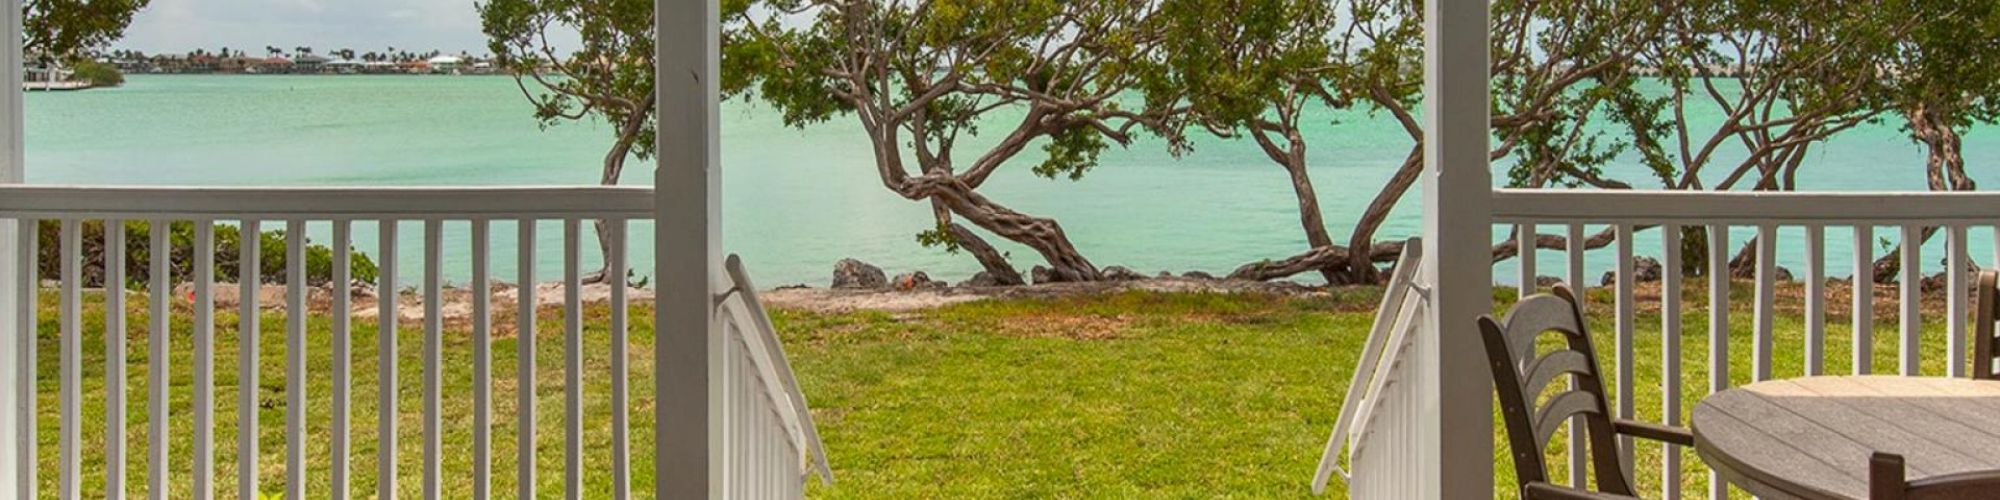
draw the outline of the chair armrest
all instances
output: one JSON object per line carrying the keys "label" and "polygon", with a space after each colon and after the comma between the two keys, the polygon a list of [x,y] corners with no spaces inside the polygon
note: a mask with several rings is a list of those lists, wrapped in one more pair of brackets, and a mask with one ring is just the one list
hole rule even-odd
{"label": "chair armrest", "polygon": [[1524,500],[1637,500],[1635,497],[1574,489],[1547,483],[1536,482],[1523,486]]}
{"label": "chair armrest", "polygon": [[1671,427],[1657,424],[1620,419],[1613,421],[1613,429],[1615,433],[1684,446],[1694,447],[1694,438],[1688,429],[1677,427]]}

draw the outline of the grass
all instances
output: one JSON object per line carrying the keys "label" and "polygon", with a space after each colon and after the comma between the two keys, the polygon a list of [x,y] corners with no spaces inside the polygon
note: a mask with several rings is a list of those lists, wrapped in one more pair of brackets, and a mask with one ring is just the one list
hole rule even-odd
{"label": "grass", "polygon": [[[775,318],[820,426],[839,482],[809,489],[818,498],[1239,498],[1303,497],[1343,395],[1380,292],[1356,288],[1313,297],[1126,292],[1105,295],[979,302],[902,315],[873,312],[830,314],[780,311]],[[443,341],[443,474],[447,497],[469,497],[471,470],[471,347],[468,333],[452,330]],[[562,485],[563,351],[560,311],[543,310],[537,334],[539,497],[556,498]],[[586,310],[584,364],[585,498],[609,497],[609,379],[604,306]],[[284,478],[284,323],[282,314],[265,314],[260,345],[260,471],[264,492],[279,492]],[[332,388],[329,328],[323,317],[308,322],[308,495],[327,497]],[[101,302],[92,294],[83,307],[85,493],[103,489],[104,369]],[[353,352],[354,492],[373,493],[375,485],[376,327],[357,321]],[[398,335],[399,494],[415,496],[421,471],[421,331],[405,329]],[[221,498],[234,498],[236,419],[236,317],[221,311],[216,332],[216,473]],[[172,340],[173,497],[188,496],[187,471],[191,470],[192,347],[186,305],[179,305]],[[494,492],[503,499],[514,492],[515,340],[504,327],[494,342]],[[631,359],[634,492],[650,486],[651,394],[650,310],[633,309]],[[53,295],[44,294],[40,353],[40,455],[46,495],[55,489],[59,341]],[[128,495],[144,493],[146,349],[144,306],[129,310]],[[1706,393],[1708,339],[1702,285],[1690,283],[1681,345],[1684,413]],[[1660,339],[1658,314],[1642,312],[1636,328],[1638,416],[1659,420]],[[1776,374],[1789,377],[1802,373],[1802,325],[1793,317],[1777,321]],[[1744,384],[1750,377],[1751,321],[1746,309],[1731,314],[1731,379]],[[1609,364],[1615,353],[1609,296],[1593,290],[1590,305],[1600,351]],[[1828,372],[1845,373],[1848,346],[1846,318],[1829,317]],[[1880,323],[1875,336],[1876,372],[1893,373],[1897,338],[1890,323]],[[1660,448],[1643,443],[1637,452],[1640,484],[1658,496]],[[1944,373],[1941,325],[1925,328],[1925,373]],[[1690,493],[1701,491],[1707,481],[1691,451],[1684,451],[1682,485]],[[1504,440],[1496,433],[1495,474],[1504,496],[1513,480]],[[1747,308],[1750,292],[1744,287],[1732,303]],[[1499,290],[1495,299],[1512,301],[1512,290]]]}

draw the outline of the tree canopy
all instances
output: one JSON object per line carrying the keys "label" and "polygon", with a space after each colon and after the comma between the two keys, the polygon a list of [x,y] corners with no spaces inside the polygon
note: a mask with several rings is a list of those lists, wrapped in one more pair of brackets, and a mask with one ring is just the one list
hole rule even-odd
{"label": "tree canopy", "polygon": [[71,57],[81,52],[100,48],[121,37],[136,13],[147,6],[151,0],[27,0],[23,6],[24,52],[55,57]]}

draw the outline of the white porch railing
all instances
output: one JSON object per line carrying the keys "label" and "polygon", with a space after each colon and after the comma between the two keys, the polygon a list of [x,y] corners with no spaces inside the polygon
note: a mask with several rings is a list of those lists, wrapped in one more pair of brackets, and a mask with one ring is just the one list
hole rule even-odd
{"label": "white porch railing", "polygon": [[[35,443],[39,429],[57,428],[56,468],[41,468],[36,445],[12,449],[18,482],[3,496],[36,499],[38,483],[53,476],[61,499],[85,496],[82,465],[86,454],[100,454],[106,464],[125,464],[130,446],[123,425],[107,425],[102,451],[83,447],[83,337],[98,334],[105,338],[107,422],[125,422],[126,395],[125,294],[104,293],[105,328],[87,332],[82,316],[82,221],[106,221],[105,282],[124,283],[124,220],[151,221],[151,249],[168,248],[169,223],[194,221],[192,276],[172,276],[171,251],[151,251],[148,338],[172,338],[173,282],[192,283],[192,365],[192,433],[171,433],[170,344],[149,341],[144,480],[151,498],[166,498],[170,483],[189,482],[195,498],[211,498],[230,485],[238,498],[259,498],[259,300],[259,228],[286,228],[284,462],[286,498],[303,498],[307,482],[330,482],[332,497],[395,497],[398,485],[420,481],[424,498],[491,496],[493,426],[491,225],[517,225],[519,303],[517,332],[535,331],[536,222],[559,221],[563,226],[564,440],[563,483],[568,499],[583,496],[584,454],[608,454],[615,498],[628,498],[631,481],[626,287],[610,286],[608,373],[584,373],[582,278],[583,222],[606,219],[613,250],[605,259],[610,277],[626,276],[626,223],[655,216],[653,189],[608,187],[287,189],[0,186],[0,220],[18,221],[16,263],[18,301],[13,332],[37,332],[38,262],[38,220],[60,220],[59,256],[58,331],[59,423],[41,423],[37,399],[38,334],[0,340],[0,366],[10,367],[0,393],[15,404],[7,421],[25,442]],[[412,474],[397,470],[398,411],[377,411],[375,492],[352,492],[352,433],[367,432],[353,423],[351,362],[332,362],[330,477],[307,477],[307,379],[308,375],[306,243],[308,224],[331,226],[333,248],[331,311],[350,311],[353,223],[379,224],[378,352],[397,352],[399,222],[422,222],[422,377],[422,470]],[[740,401],[720,413],[730,429],[731,443],[713,460],[730,473],[732,498],[800,498],[807,456],[819,458],[817,471],[830,480],[811,420],[771,328],[739,262],[731,260],[727,270],[741,293],[719,299],[717,316],[727,319],[733,365],[725,371],[729,392]],[[216,478],[215,284],[216,269],[214,223],[241,224],[239,340],[235,482],[227,486]],[[442,422],[441,401],[467,396],[442,394],[444,236],[446,222],[471,226],[471,422]],[[535,335],[518,335],[516,481],[523,499],[537,492]],[[397,409],[397,355],[377,356],[377,408]],[[447,456],[471,456],[471,492],[443,492],[440,474]],[[352,360],[353,324],[347,313],[330,315],[331,359]],[[586,449],[582,427],[585,413],[610,414],[612,438],[608,449]],[[608,407],[586,408],[582,390],[584,378],[611,380]],[[447,449],[440,439],[447,426],[464,426],[473,433],[470,449]],[[169,470],[168,451],[182,445],[192,450],[192,470]],[[106,467],[103,491],[126,492],[124,467]]]}
{"label": "white porch railing", "polygon": [[[1420,410],[1415,377],[1423,376],[1406,362],[1417,345],[1427,290],[1415,285],[1416,273],[1421,264],[1422,247],[1417,239],[1408,241],[1399,258],[1352,380],[1311,486],[1314,494],[1324,494],[1331,478],[1338,475],[1347,485],[1350,498],[1410,498],[1417,495],[1415,469],[1409,461],[1415,455],[1396,451],[1392,447],[1415,440],[1414,429],[1403,416]],[[1349,465],[1346,469],[1340,466],[1344,457]],[[1380,453],[1372,450],[1386,447],[1392,448]]]}
{"label": "white porch railing", "polygon": [[[1729,261],[1743,242],[1729,239],[1730,228],[1755,228],[1756,238],[1750,352],[1731,352],[1729,280],[1708,280],[1706,392],[1716,392],[1731,387],[1731,361],[1747,361],[1751,380],[1824,374],[1828,363],[1846,363],[1848,372],[1869,373],[1875,360],[1873,263],[1878,234],[1894,234],[1901,249],[1898,283],[1921,283],[1924,257],[1920,240],[1928,227],[1945,241],[1945,277],[1943,318],[1947,346],[1942,351],[1922,345],[1924,321],[1922,286],[1899,286],[1894,304],[1899,340],[1894,362],[1902,374],[1917,374],[1926,362],[1944,361],[1946,376],[1965,376],[1969,283],[1968,228],[2000,226],[2000,193],[1746,193],[1561,190],[1494,190],[1491,220],[1499,234],[1564,234],[1568,242],[1562,267],[1564,281],[1580,285],[1595,285],[1586,273],[1585,225],[1604,226],[1614,232],[1615,277],[1613,311],[1587,311],[1591,316],[1613,318],[1615,342],[1602,355],[1616,381],[1613,403],[1618,417],[1683,426],[1684,365],[1678,341],[1684,331],[1681,227],[1707,227],[1707,275],[1727,277]],[[1660,360],[1648,363],[1637,359],[1638,301],[1634,289],[1635,232],[1648,229],[1658,234],[1660,260]],[[1776,341],[1777,249],[1784,244],[1796,244],[1803,255],[1803,342],[1786,346]],[[1828,276],[1833,273],[1858,275],[1859,293],[1852,293],[1849,360],[1828,360]],[[1669,444],[1662,452],[1658,484],[1644,487],[1668,499],[1681,498],[1681,451]],[[1659,369],[1658,415],[1638,415],[1635,385],[1641,364]],[[1825,256],[1829,244],[1852,246],[1852,268],[1830,270]],[[1518,266],[1518,283],[1536,283],[1536,252],[1524,252]],[[1773,361],[1782,352],[1803,360],[1802,371],[1777,374]],[[1387,450],[1421,461],[1427,451],[1412,440]],[[1578,441],[1570,442],[1572,482],[1581,480],[1584,469]],[[1415,419],[1415,415],[1377,417],[1358,424],[1382,426]],[[1851,241],[1828,241],[1827,228],[1851,228]],[[1723,484],[1711,474],[1709,497],[1726,498]],[[1780,239],[1779,228],[1803,228],[1804,239]],[[1365,476],[1371,462],[1355,461],[1356,477]],[[1623,457],[1629,471],[1635,457]],[[1996,244],[1995,262],[2000,262],[2000,244]],[[1442,325],[1447,334],[1460,326]]]}

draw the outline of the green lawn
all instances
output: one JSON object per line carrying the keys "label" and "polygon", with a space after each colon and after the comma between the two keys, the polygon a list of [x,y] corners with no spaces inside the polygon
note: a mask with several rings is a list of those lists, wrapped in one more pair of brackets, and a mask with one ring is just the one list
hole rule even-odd
{"label": "green lawn", "polygon": [[[827,444],[839,483],[810,490],[822,498],[1304,497],[1380,293],[1363,289],[1307,298],[1127,292],[1100,296],[979,302],[912,314],[865,313],[825,314],[780,311],[776,319]],[[444,342],[444,480],[452,498],[467,495],[471,473],[471,348],[468,334],[455,330]],[[602,306],[587,311],[585,366],[586,498],[608,498],[610,421],[607,337]],[[563,356],[559,311],[543,310],[538,344],[540,496],[554,499],[562,484]],[[278,492],[283,480],[284,355],[282,314],[263,318],[260,475],[266,492]],[[324,317],[309,324],[309,495],[328,495],[332,346]],[[360,322],[353,341],[355,492],[374,491],[376,328]],[[398,343],[401,494],[414,496],[421,467],[421,344],[418,330],[404,330]],[[102,489],[103,389],[102,312],[94,295],[86,303],[84,440],[87,493]],[[236,428],[235,317],[218,313],[216,473],[223,498],[233,498]],[[494,491],[511,499],[514,463],[515,342],[509,330],[494,342]],[[632,325],[632,409],[635,492],[650,485],[651,391],[650,311],[634,310]],[[53,295],[44,294],[40,364],[41,456],[46,494],[54,493],[58,404],[56,312]],[[146,338],[143,305],[130,311],[129,380],[130,494],[144,492]],[[173,336],[173,469],[180,475],[191,469],[191,330],[182,304]],[[1706,392],[1706,316],[1698,283],[1691,284],[1683,339],[1684,412]],[[1640,416],[1658,420],[1660,339],[1658,315],[1642,315],[1638,327]],[[1802,372],[1800,322],[1780,319],[1776,372],[1785,377]],[[1732,314],[1732,379],[1748,381],[1751,321],[1746,309]],[[1844,315],[1829,319],[1828,371],[1845,372],[1848,344]],[[1607,364],[1615,353],[1607,295],[1593,292],[1592,317]],[[1893,372],[1896,344],[1893,324],[1881,323],[1876,334],[1877,372]],[[1637,470],[1648,491],[1658,491],[1659,447],[1641,446]],[[1927,328],[1926,373],[1943,373],[1942,328]],[[1690,451],[1683,483],[1691,494],[1706,486]],[[1496,438],[1496,478],[1512,483],[1505,444]],[[175,482],[176,498],[188,494],[185,480]],[[1747,287],[1733,303],[1748,307]],[[1495,298],[1512,300],[1512,290],[1500,290]]]}

